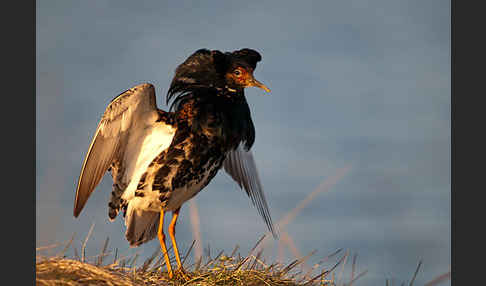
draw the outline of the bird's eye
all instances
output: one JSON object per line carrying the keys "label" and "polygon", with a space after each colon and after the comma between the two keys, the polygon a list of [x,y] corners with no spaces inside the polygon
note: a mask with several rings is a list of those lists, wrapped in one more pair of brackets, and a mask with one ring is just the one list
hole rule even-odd
{"label": "bird's eye", "polygon": [[238,69],[237,68],[234,72],[234,73],[236,76],[240,76],[241,75],[241,71]]}

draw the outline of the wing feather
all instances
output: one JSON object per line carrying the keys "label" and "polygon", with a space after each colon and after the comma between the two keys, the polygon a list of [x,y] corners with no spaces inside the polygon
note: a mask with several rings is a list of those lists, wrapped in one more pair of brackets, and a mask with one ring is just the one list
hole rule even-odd
{"label": "wing feather", "polygon": [[239,186],[245,190],[265,222],[268,228],[274,237],[277,238],[277,236],[271,217],[259,177],[256,165],[251,151],[245,151],[241,145],[236,149],[229,152],[224,162],[223,161],[224,170],[237,182]]}
{"label": "wing feather", "polygon": [[113,162],[117,160],[121,160],[131,133],[129,131],[135,127],[143,127],[152,124],[155,120],[157,116],[157,110],[155,98],[155,91],[153,85],[145,83],[134,87],[126,91],[113,99],[106,109],[99,123],[83,163],[77,186],[73,213],[76,218],[79,215],[90,195],[99,183],[105,173]]}

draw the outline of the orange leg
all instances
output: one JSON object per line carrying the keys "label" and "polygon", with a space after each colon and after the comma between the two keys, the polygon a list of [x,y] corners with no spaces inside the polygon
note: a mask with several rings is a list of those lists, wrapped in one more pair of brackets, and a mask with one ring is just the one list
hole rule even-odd
{"label": "orange leg", "polygon": [[169,256],[167,252],[167,248],[165,242],[165,235],[163,231],[164,215],[164,211],[165,210],[161,209],[160,214],[160,218],[158,232],[158,236],[160,243],[162,252],[164,256],[165,261],[168,272],[169,278],[173,278],[173,274],[170,262]]}
{"label": "orange leg", "polygon": [[180,206],[178,209],[173,212],[173,214],[171,222],[169,226],[169,234],[171,238],[175,255],[177,262],[178,266],[178,270],[183,270],[182,268],[182,264],[180,258],[178,249],[175,237],[175,228],[178,216],[179,216]]}

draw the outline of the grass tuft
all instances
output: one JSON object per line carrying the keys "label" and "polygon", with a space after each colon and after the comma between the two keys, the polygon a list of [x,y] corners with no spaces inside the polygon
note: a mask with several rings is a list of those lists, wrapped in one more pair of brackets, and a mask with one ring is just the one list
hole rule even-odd
{"label": "grass tuft", "polygon": [[[139,256],[138,252],[129,257],[119,256],[118,249],[107,251],[109,238],[106,239],[98,255],[91,257],[85,257],[86,244],[91,231],[84,241],[80,257],[76,249],[73,245],[74,236],[67,242],[36,248],[36,252],[51,251],[56,248],[62,248],[55,256],[36,255],[36,285],[67,285],[71,286],[90,285],[136,285],[205,286],[221,285],[270,286],[348,286],[355,285],[356,281],[367,273],[367,269],[356,275],[356,262],[357,254],[353,256],[351,273],[348,279],[343,278],[344,265],[350,256],[349,251],[337,258],[337,262],[330,268],[325,268],[323,263],[338,255],[342,249],[338,250],[322,259],[309,270],[299,267],[303,263],[317,251],[312,252],[287,264],[276,262],[269,264],[261,259],[264,251],[260,250],[255,254],[253,253],[263,238],[259,240],[246,257],[237,252],[238,244],[228,256],[222,250],[212,259],[208,245],[206,258],[200,257],[192,264],[188,265],[184,264],[194,246],[194,241],[182,258],[185,273],[175,271],[173,279],[169,279],[162,253],[159,249],[136,268],[136,262]],[[451,270],[435,278],[425,285],[430,286],[438,285],[445,281],[450,280]],[[413,285],[422,264],[420,260],[409,284]],[[74,252],[74,258],[69,258],[64,255],[71,246]],[[173,267],[176,266],[175,257],[170,257]],[[384,284],[390,286],[388,278]],[[335,269],[339,269],[339,273],[335,273]],[[113,259],[106,258],[113,255]],[[103,264],[107,261],[112,264]]]}
{"label": "grass tuft", "polygon": [[[99,255],[92,257],[85,257],[86,245],[90,232],[84,241],[80,257],[72,244],[74,236],[64,245],[60,244],[38,248],[37,251],[63,247],[59,253],[52,257],[37,255],[36,260],[36,285],[68,285],[72,286],[85,285],[160,285],[187,286],[191,285],[206,286],[212,285],[281,286],[311,286],[316,285],[337,286],[336,282],[330,278],[330,273],[342,262],[343,258],[333,267],[329,270],[322,270],[319,274],[312,277],[307,271],[304,276],[297,266],[301,264],[317,251],[312,252],[303,258],[297,259],[288,264],[276,263],[268,264],[262,260],[263,251],[252,254],[264,237],[262,237],[245,257],[237,252],[239,246],[235,247],[228,257],[222,250],[212,259],[208,248],[206,262],[202,257],[190,265],[184,265],[185,274],[176,271],[173,278],[169,279],[162,253],[157,251],[143,262],[140,267],[136,267],[138,254],[128,257],[118,257],[118,248],[111,252],[107,251],[109,239],[106,239]],[[73,247],[76,256],[70,259],[64,255],[69,247]],[[193,248],[194,242],[183,257],[184,263]],[[110,264],[104,265],[104,261],[114,261]],[[106,259],[108,256],[114,256],[114,260]],[[176,260],[171,256],[171,261]],[[318,268],[317,264],[314,269]]]}

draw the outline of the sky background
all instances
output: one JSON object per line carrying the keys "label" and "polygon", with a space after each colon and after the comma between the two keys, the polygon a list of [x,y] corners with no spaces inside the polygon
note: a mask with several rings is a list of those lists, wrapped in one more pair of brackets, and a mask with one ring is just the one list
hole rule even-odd
{"label": "sky background", "polygon": [[[334,180],[325,191],[316,195],[284,229],[302,255],[317,250],[307,264],[312,265],[339,248],[357,255],[357,271],[369,270],[357,285],[384,285],[385,279],[394,279],[395,283],[409,281],[420,259],[424,260],[416,281],[420,285],[449,270],[451,265],[451,218],[450,55],[450,1],[439,0],[419,1],[207,1],[37,1],[36,24],[36,246],[43,246],[68,240],[76,232],[74,245],[79,249],[91,226],[95,222],[93,234],[88,243],[88,255],[98,254],[108,235],[111,247],[126,255],[138,253],[146,257],[159,247],[157,239],[131,250],[124,237],[125,227],[121,216],[113,223],[108,221],[107,205],[111,187],[111,176],[107,174],[90,198],[79,218],[75,219],[72,214],[75,189],[82,163],[99,120],[111,99],[128,88],[143,82],[155,84],[159,109],[166,109],[165,96],[175,68],[197,49],[204,48],[231,51],[247,47],[258,50],[263,58],[255,72],[255,77],[272,89],[270,96],[261,96],[264,92],[252,87],[246,93],[256,130],[256,140],[253,150],[273,219],[275,224],[310,193]],[[213,257],[220,249],[230,253],[237,244],[244,256],[267,229],[246,194],[222,171],[208,186],[195,197],[200,217],[201,243],[205,248],[209,243]],[[193,240],[189,208],[187,203],[182,209],[176,229],[180,249],[187,250]],[[270,260],[276,257],[278,244],[272,241],[265,250]],[[285,262],[295,257],[285,248]],[[323,266],[332,266],[336,258]]]}

